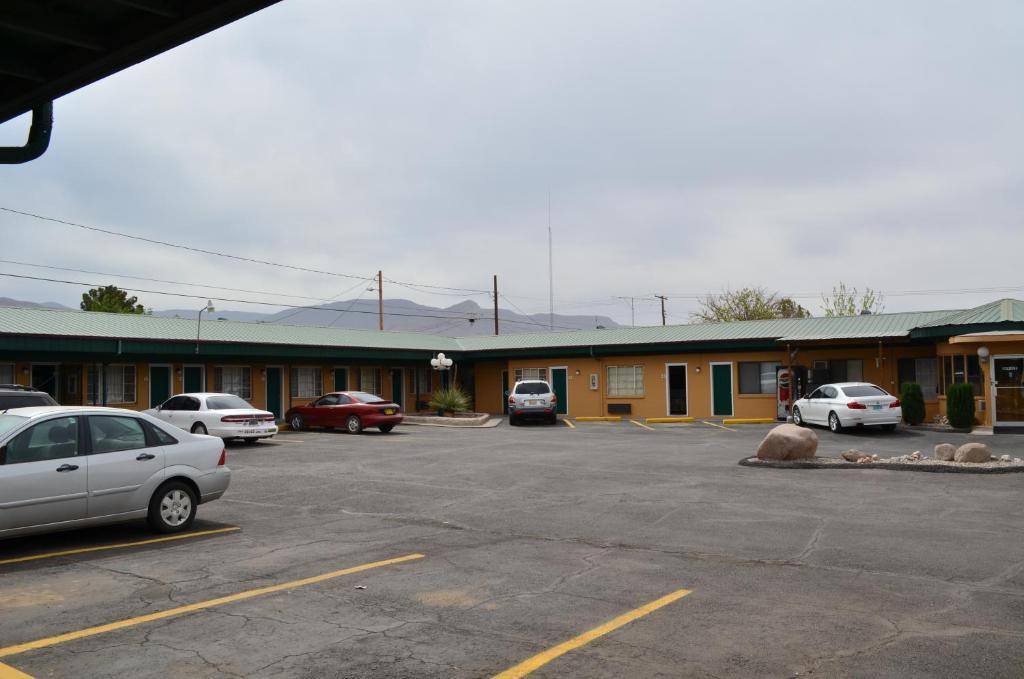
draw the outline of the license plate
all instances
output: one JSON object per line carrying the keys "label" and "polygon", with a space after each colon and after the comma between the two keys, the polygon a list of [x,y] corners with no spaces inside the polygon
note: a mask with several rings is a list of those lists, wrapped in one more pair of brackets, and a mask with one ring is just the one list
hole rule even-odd
{"label": "license plate", "polygon": [[876,405],[872,405],[872,409],[875,410],[879,410],[883,409],[883,405],[881,404],[874,404]]}
{"label": "license plate", "polygon": [[395,410],[393,409],[385,409],[384,412],[385,415],[393,415],[395,412]]}
{"label": "license plate", "polygon": [[527,405],[533,406],[537,405],[538,401],[536,400],[528,400],[527,403]]}
{"label": "license plate", "polygon": [[258,421],[256,420],[251,420],[246,423],[250,426],[256,426],[258,423]]}

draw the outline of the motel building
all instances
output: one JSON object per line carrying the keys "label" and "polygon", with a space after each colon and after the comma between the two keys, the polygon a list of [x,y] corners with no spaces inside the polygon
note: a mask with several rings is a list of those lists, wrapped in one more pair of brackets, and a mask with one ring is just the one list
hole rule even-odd
{"label": "motel building", "polygon": [[[476,412],[504,413],[508,387],[519,379],[548,379],[558,396],[559,412],[570,417],[616,415],[642,419],[664,417],[785,419],[790,387],[798,397],[819,383],[867,380],[898,395],[901,383],[918,382],[926,398],[927,420],[945,412],[945,388],[954,383],[969,383],[975,388],[977,424],[1000,431],[1024,431],[1024,300],[1001,299],[972,309],[800,319],[786,319],[455,338],[426,334],[369,331],[210,320],[199,325],[192,319],[45,309],[0,308],[0,384],[20,383],[47,391],[62,404],[92,404],[144,409],[158,405],[174,393],[204,391],[233,393],[281,417],[287,408],[334,390],[364,390],[398,402],[407,412],[427,411],[431,391],[453,380],[471,394]],[[456,361],[451,372],[431,371],[429,360],[440,351]]]}

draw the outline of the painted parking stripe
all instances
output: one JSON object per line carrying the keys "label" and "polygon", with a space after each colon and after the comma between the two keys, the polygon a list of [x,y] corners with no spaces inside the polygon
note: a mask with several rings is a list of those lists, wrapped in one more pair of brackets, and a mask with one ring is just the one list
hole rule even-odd
{"label": "painted parking stripe", "polygon": [[0,659],[30,651],[164,619],[214,607],[323,582],[344,576],[372,569],[425,558],[424,554],[416,553],[360,565],[315,576],[251,590],[136,617],[96,626],[34,641],[0,648]]}
{"label": "painted parking stripe", "polygon": [[652,427],[648,426],[636,420],[630,420],[628,421],[637,426],[648,430],[654,431],[656,430]]}
{"label": "painted parking stripe", "polygon": [[674,592],[617,617],[612,620],[530,658],[495,676],[494,679],[517,679],[525,676],[565,654],[589,643],[690,594],[691,590],[681,589]]}
{"label": "painted parking stripe", "polygon": [[571,421],[567,419],[565,419],[561,420],[571,429],[575,429],[576,427]]}
{"label": "painted parking stripe", "polygon": [[223,528],[168,536],[137,541],[58,551],[0,560],[0,566],[52,558],[110,550],[127,548],[186,539],[227,533],[240,531],[241,527],[227,527]]}
{"label": "painted parking stripe", "polygon": [[729,427],[723,426],[716,423],[705,420],[702,420],[702,423],[710,426],[729,431],[735,432],[736,430]]}
{"label": "painted parking stripe", "polygon": [[0,663],[0,679],[34,679],[33,677],[10,666]]}

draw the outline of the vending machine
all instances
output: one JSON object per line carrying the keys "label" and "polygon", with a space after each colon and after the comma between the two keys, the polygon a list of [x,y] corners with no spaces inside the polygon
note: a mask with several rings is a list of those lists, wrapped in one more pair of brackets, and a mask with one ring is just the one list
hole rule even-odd
{"label": "vending machine", "polygon": [[792,366],[792,375],[789,368],[785,366],[779,366],[776,372],[777,396],[777,420],[784,421],[789,417],[791,390],[793,402],[805,394],[808,370],[802,366]]}

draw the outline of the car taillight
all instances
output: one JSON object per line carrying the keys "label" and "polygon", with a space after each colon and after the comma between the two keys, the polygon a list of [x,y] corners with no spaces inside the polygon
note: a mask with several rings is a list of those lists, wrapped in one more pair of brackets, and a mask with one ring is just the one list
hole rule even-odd
{"label": "car taillight", "polygon": [[847,402],[847,407],[850,409],[866,409],[866,405],[860,403],[855,401]]}
{"label": "car taillight", "polygon": [[218,462],[218,466],[222,466],[226,465],[226,449],[225,447],[222,451],[221,455]]}
{"label": "car taillight", "polygon": [[901,403],[898,399],[890,403],[889,407],[892,408],[896,408],[901,407]]}
{"label": "car taillight", "polygon": [[508,404],[510,405],[514,405],[515,404],[515,400],[514,397],[510,396],[508,400]]}
{"label": "car taillight", "polygon": [[552,396],[550,402],[554,404],[555,403],[557,403],[557,396],[556,394],[552,394]]}
{"label": "car taillight", "polygon": [[262,419],[256,416],[234,415],[230,415],[228,416],[223,416],[221,419],[222,422],[232,422],[236,423],[241,422],[246,422],[251,420]]}

